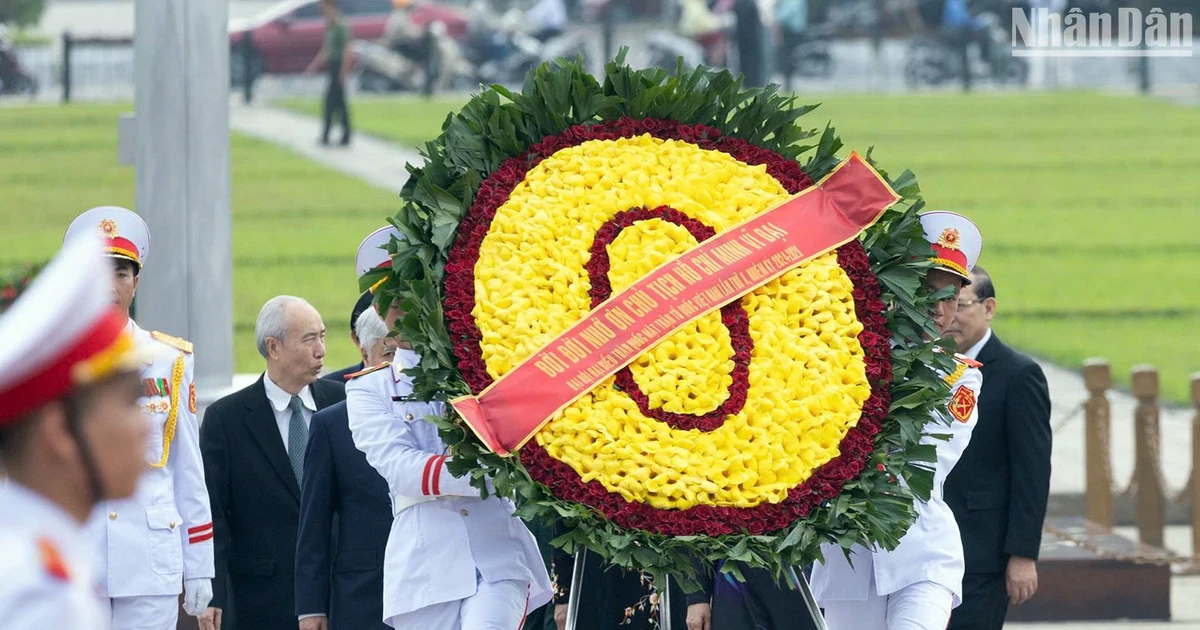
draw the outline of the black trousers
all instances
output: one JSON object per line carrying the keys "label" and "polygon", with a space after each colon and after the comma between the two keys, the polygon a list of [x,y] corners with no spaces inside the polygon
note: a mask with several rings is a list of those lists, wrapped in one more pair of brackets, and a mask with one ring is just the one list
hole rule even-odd
{"label": "black trousers", "polygon": [[953,612],[947,630],[999,630],[1003,627],[1009,601],[1007,591],[1005,574],[1001,572],[995,573],[966,573],[963,579],[963,601]]}
{"label": "black trousers", "polygon": [[329,60],[328,80],[323,102],[323,126],[321,138],[322,143],[328,143],[332,122],[336,115],[343,130],[341,144],[348,144],[351,136],[351,127],[344,83],[340,78],[341,61]]}

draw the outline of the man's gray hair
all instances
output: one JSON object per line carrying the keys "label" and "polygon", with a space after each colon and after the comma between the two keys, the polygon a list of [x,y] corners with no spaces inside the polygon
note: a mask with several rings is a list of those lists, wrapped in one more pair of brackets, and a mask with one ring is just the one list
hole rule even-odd
{"label": "man's gray hair", "polygon": [[305,305],[312,306],[305,300],[296,296],[282,295],[270,299],[264,304],[259,313],[255,324],[256,346],[261,356],[268,358],[267,338],[274,338],[283,343],[285,339],[288,327],[287,312],[288,307],[294,305]]}
{"label": "man's gray hair", "polygon": [[388,336],[389,332],[385,323],[374,308],[369,308],[360,314],[355,324],[355,332],[361,348],[368,351],[378,341]]}

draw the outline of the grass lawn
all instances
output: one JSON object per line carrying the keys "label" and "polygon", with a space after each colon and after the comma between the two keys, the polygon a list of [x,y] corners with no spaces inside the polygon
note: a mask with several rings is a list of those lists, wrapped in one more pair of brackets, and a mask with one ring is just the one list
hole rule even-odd
{"label": "grass lawn", "polygon": [[[329,332],[327,367],[336,369],[359,360],[348,338],[349,314],[358,294],[353,266],[356,248],[366,234],[383,224],[398,204],[393,194],[371,187],[268,144],[234,134],[232,142],[232,191],[234,270],[235,368],[240,372],[260,371],[263,364],[254,347],[253,325],[259,309],[266,300],[277,294],[294,294],[308,299],[322,314]],[[5,228],[5,246],[0,251],[0,263],[49,259],[59,247],[65,227],[76,214],[99,204],[134,206],[133,168],[117,165],[116,122],[119,114],[131,109],[127,106],[73,105],[69,107],[0,108],[0,219]],[[152,251],[149,263],[171,254],[165,251]]]}
{"label": "grass lawn", "polygon": [[[1130,367],[1141,362],[1159,365],[1165,396],[1178,401],[1189,400],[1188,377],[1200,364],[1200,210],[1200,155],[1193,140],[1200,136],[1200,110],[1140,98],[1083,93],[1005,94],[866,95],[802,97],[802,101],[823,104],[805,118],[816,127],[832,120],[848,147],[863,152],[874,145],[876,158],[889,170],[911,169],[919,176],[929,207],[959,210],[973,217],[986,235],[982,263],[992,274],[1001,297],[996,331],[1023,349],[1073,368],[1092,355],[1111,359],[1117,379],[1127,383]],[[359,129],[404,144],[417,144],[436,136],[446,113],[461,105],[463,98],[360,99],[351,106]],[[283,106],[310,113],[319,111],[316,101],[283,101]]]}

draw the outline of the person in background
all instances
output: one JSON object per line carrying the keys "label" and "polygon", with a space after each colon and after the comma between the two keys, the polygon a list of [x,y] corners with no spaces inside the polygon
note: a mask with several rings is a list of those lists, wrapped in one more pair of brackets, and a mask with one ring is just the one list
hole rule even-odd
{"label": "person in background", "polygon": [[324,44],[305,71],[306,75],[314,74],[318,68],[325,65],[327,73],[327,85],[323,101],[323,123],[320,141],[322,145],[329,145],[329,137],[333,120],[336,115],[342,128],[342,134],[339,144],[347,147],[350,143],[352,134],[349,110],[346,93],[346,83],[354,60],[350,46],[350,32],[337,6],[337,0],[321,0],[321,6],[325,22],[325,35]]}
{"label": "person in background", "polygon": [[[7,478],[0,482],[0,624],[7,630],[102,629],[110,626],[91,571],[94,547],[83,528],[96,505],[133,496],[146,465],[144,453],[149,427],[138,403],[143,391],[139,372],[153,346],[136,344],[126,327],[126,316],[112,304],[112,272],[98,237],[93,232],[70,240],[56,257],[0,317],[0,467]],[[0,301],[9,302],[16,287],[6,286],[0,290]]]}
{"label": "person in background", "polygon": [[214,522],[216,574],[212,604],[200,618],[201,630],[221,629],[222,615],[232,600],[236,626],[244,630],[295,630],[297,626],[294,577],[303,462],[312,414],[344,399],[344,385],[318,378],[323,366],[325,327],[319,314],[307,301],[291,296],[276,296],[262,306],[255,325],[257,348],[266,361],[266,372],[252,385],[219,399],[208,408],[199,435]]}
{"label": "person in background", "polygon": [[793,50],[803,42],[808,25],[808,0],[779,0],[775,15],[778,28],[778,58],[786,89],[792,89],[792,78],[795,71]]}
{"label": "person in background", "polygon": [[726,31],[733,23],[733,16],[727,12],[711,9],[707,0],[682,0],[679,19],[679,30],[680,34],[693,40],[704,49],[705,63],[719,68],[727,63],[727,40]]}
{"label": "person in background", "polygon": [[[954,516],[943,497],[942,486],[971,440],[971,433],[978,420],[977,398],[983,381],[976,361],[957,354],[955,372],[943,376],[952,394],[944,410],[934,410],[920,442],[936,449],[933,484],[929,501],[914,501],[917,519],[891,552],[858,545],[851,547],[849,561],[840,544],[822,543],[824,563],[813,566],[812,589],[830,627],[839,630],[945,630],[953,608],[961,602],[964,565],[962,544]],[[936,333],[944,337],[953,323],[961,288],[970,283],[969,274],[982,250],[982,238],[977,227],[966,216],[940,211],[921,214],[920,221],[933,250],[932,267],[924,280],[930,296],[939,296],[933,307],[932,319]]]}
{"label": "person in background", "polygon": [[[392,521],[392,512],[387,484],[368,463],[362,452],[356,449],[349,430],[346,403],[342,401],[315,414],[312,419],[305,458],[296,559],[296,599],[300,630],[387,630],[383,620],[383,573],[386,544]],[[374,309],[367,308],[358,318],[355,328],[367,366],[385,365],[394,357],[396,345],[385,325]]]}
{"label": "person in background", "polygon": [[566,27],[568,19],[567,10],[563,0],[536,0],[533,5],[526,13],[526,21],[532,36],[540,41],[545,42],[562,34]]}
{"label": "person in background", "polygon": [[101,235],[113,275],[112,301],[125,320],[125,326],[137,343],[162,347],[159,358],[142,369],[143,394],[140,405],[151,430],[145,453],[148,469],[141,478],[133,498],[103,503],[90,529],[92,538],[102,552],[98,569],[101,593],[105,595],[113,630],[173,630],[177,623],[180,591],[184,592],[184,610],[195,617],[203,612],[211,598],[214,572],[212,520],[199,445],[199,427],[195,413],[194,362],[191,343],[159,332],[142,330],[129,315],[141,271],[150,254],[150,233],[143,219],[126,208],[103,206],[83,212],[67,227],[65,242],[85,233]]}
{"label": "person in background", "polygon": [[359,296],[352,310],[349,329],[349,336],[361,355],[363,360],[358,363],[322,376],[322,378],[340,383],[344,383],[347,376],[353,373],[357,372],[370,365],[366,360],[365,352],[357,337],[356,324],[361,313],[370,308],[372,297],[369,291]]}
{"label": "person in background", "polygon": [[960,528],[965,553],[964,600],[951,617],[950,630],[989,630],[1003,628],[1008,604],[1019,605],[1034,595],[1038,585],[1036,566],[1049,493],[1052,443],[1050,396],[1045,375],[1037,362],[1005,345],[989,326],[998,306],[992,278],[978,265],[971,273],[972,282],[960,294],[957,313],[950,329],[959,351],[982,364],[983,390],[979,400],[979,422],[970,445],[946,481],[944,494]]}
{"label": "person in background", "polygon": [[735,18],[735,39],[737,44],[740,69],[747,87],[758,87],[766,84],[767,78],[765,69],[766,57],[765,53],[763,23],[758,5],[758,0],[735,0],[733,7]]}

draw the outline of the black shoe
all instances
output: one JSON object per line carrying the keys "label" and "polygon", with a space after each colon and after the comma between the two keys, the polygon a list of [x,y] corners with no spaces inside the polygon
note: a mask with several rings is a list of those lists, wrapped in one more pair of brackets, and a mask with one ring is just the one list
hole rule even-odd
{"label": "black shoe", "polygon": [[344,147],[348,147],[350,144],[350,138],[348,137],[343,137],[339,143],[339,146]]}
{"label": "black shoe", "polygon": [[328,147],[330,144],[328,138],[322,138],[318,141],[320,145]]}

